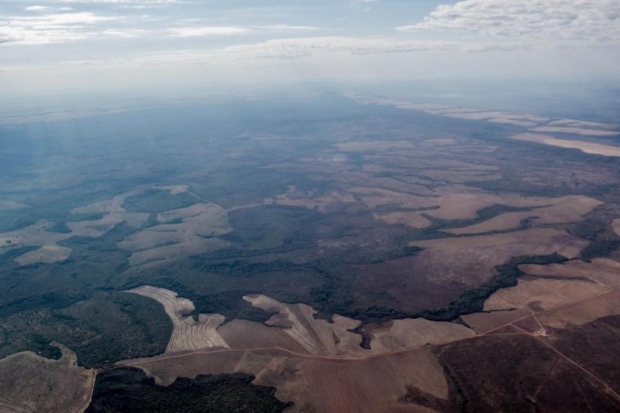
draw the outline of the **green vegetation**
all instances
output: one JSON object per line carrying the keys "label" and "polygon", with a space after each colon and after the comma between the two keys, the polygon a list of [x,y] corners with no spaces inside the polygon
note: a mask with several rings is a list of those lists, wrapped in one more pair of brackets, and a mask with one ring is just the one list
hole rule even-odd
{"label": "green vegetation", "polygon": [[276,388],[252,385],[253,376],[241,374],[223,375],[202,375],[192,379],[180,378],[167,387],[157,385],[153,378],[149,378],[140,370],[129,368],[118,368],[100,373],[97,377],[91,403],[86,412],[91,413],[135,412],[164,413],[172,412],[247,413],[261,412],[268,413],[280,412],[293,404],[280,402],[275,396]]}

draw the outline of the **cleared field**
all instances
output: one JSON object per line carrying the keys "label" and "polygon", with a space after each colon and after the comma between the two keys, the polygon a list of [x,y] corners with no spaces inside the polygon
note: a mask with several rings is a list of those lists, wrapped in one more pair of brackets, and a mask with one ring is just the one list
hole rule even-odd
{"label": "cleared field", "polygon": [[89,404],[96,372],[77,366],[75,353],[60,344],[56,344],[62,351],[62,358],[58,360],[48,359],[31,352],[23,352],[12,355],[0,360],[0,411],[20,413],[24,412],[83,412]]}
{"label": "cleared field", "polygon": [[29,206],[27,205],[8,200],[0,200],[0,210],[8,210],[19,209],[28,208]]}
{"label": "cleared field", "polygon": [[254,306],[270,312],[278,312],[267,321],[266,325],[273,327],[279,327],[310,354],[328,354],[333,355],[356,354],[364,351],[360,346],[361,336],[350,331],[360,325],[359,321],[350,319],[345,317],[335,316],[332,323],[319,319],[313,318],[316,312],[309,306],[302,304],[285,304],[263,295],[255,295],[243,297]]}
{"label": "cleared field", "polygon": [[78,214],[107,214],[119,212],[126,212],[122,206],[122,205],[126,198],[139,194],[141,191],[135,190],[137,191],[132,191],[121,194],[109,200],[101,201],[81,207],[76,208],[70,211],[71,213]]}
{"label": "cleared field", "polygon": [[567,126],[541,126],[530,129],[535,132],[556,133],[576,134],[580,135],[591,136],[597,136],[601,137],[606,136],[615,136],[620,134],[620,132],[611,130],[587,129],[581,127]]}
{"label": "cleared field", "polygon": [[608,293],[600,295],[592,298],[577,302],[573,304],[541,313],[537,315],[538,320],[545,325],[555,328],[564,328],[570,325],[584,325],[605,317],[620,315],[620,290],[613,290]]}
{"label": "cleared field", "polygon": [[413,142],[409,141],[347,141],[349,142],[340,143],[335,146],[342,151],[349,152],[386,151],[405,149],[411,149],[415,146]]}
{"label": "cleared field", "polygon": [[214,204],[201,203],[188,207],[164,212],[157,215],[157,220],[159,224],[131,234],[122,241],[117,244],[119,248],[132,252],[129,262],[132,267],[152,263],[160,263],[226,247],[229,243],[214,237],[230,232],[227,212],[222,208]]}
{"label": "cleared field", "polygon": [[484,309],[488,311],[504,310],[513,308],[530,309],[537,312],[572,303],[610,291],[610,288],[588,280],[544,279],[538,278],[520,277],[517,286],[504,289],[496,292],[485,302]]}
{"label": "cleared field", "polygon": [[423,111],[430,114],[440,116],[445,116],[459,119],[474,120],[482,120],[494,123],[501,123],[510,124],[523,127],[532,127],[544,122],[549,121],[549,118],[528,114],[511,113],[470,108],[455,107],[433,104],[417,104],[405,101],[394,99],[389,99],[355,93],[346,93],[344,96],[362,104],[374,104],[384,106],[390,106],[406,110]]}
{"label": "cleared field", "polygon": [[530,310],[522,309],[511,309],[511,310],[477,313],[462,315],[461,317],[477,334],[481,334],[499,327],[516,320],[527,316],[531,314]]}
{"label": "cleared field", "polygon": [[191,301],[184,298],[179,298],[176,293],[164,289],[148,286],[143,286],[127,291],[129,293],[138,294],[155,300],[162,304],[167,314],[170,318],[173,324],[173,331],[165,353],[170,353],[200,349],[213,348],[228,348],[227,344],[216,331],[217,327],[222,324],[225,320],[224,316],[217,314],[200,314],[197,320],[190,315],[185,315],[192,313],[195,309],[194,305]]}
{"label": "cleared field", "polygon": [[108,232],[121,222],[125,222],[130,226],[136,228],[141,227],[147,220],[150,214],[146,213],[111,212],[100,219],[94,220],[86,220],[75,222],[68,222],[67,225],[71,231],[71,236],[99,237]]}
{"label": "cleared field", "polygon": [[[524,133],[509,137],[512,139],[566,148],[577,149],[585,153],[613,157],[620,157],[620,147],[613,146],[594,143],[583,141],[568,140],[555,138],[547,135],[528,133]],[[613,133],[614,135],[618,133]]]}
{"label": "cleared field", "polygon": [[495,272],[495,266],[508,261],[513,257],[527,255],[547,255],[556,252],[569,258],[579,257],[580,250],[589,244],[562,231],[548,228],[533,228],[525,230],[501,234],[451,238],[414,242],[409,245],[425,249],[414,257],[412,271],[425,273],[434,282],[439,284],[443,283],[458,282],[472,286],[477,286],[490,278]]}
{"label": "cleared field", "polygon": [[319,211],[320,212],[325,212],[344,203],[352,203],[356,202],[355,197],[349,194],[338,191],[333,191],[325,195],[317,197],[313,197],[313,192],[304,192],[298,191],[296,187],[291,186],[287,192],[274,198],[265,199],[264,203],[268,205],[281,205],[302,207]]}
{"label": "cleared field", "polygon": [[[504,213],[481,223],[461,228],[447,229],[442,231],[457,235],[463,235],[480,234],[493,231],[500,231],[518,228],[523,220],[530,219],[530,223],[539,224],[552,224],[578,222],[585,215],[598,206],[603,205],[603,203],[595,199],[583,196],[568,196],[560,198],[550,198],[545,201],[549,203],[549,206],[532,209],[528,211]],[[536,203],[541,199],[535,199]]]}
{"label": "cleared field", "polygon": [[45,245],[36,250],[30,251],[15,258],[15,261],[21,265],[26,265],[36,263],[52,263],[66,260],[71,254],[72,250],[69,248],[56,245]]}
{"label": "cleared field", "polygon": [[404,225],[415,228],[425,228],[430,226],[431,222],[420,213],[412,211],[400,211],[402,212],[380,213],[374,213],[373,217],[386,223],[391,225],[398,224]]}
{"label": "cleared field", "polygon": [[474,336],[474,331],[460,324],[444,322],[435,322],[419,318],[417,319],[411,319],[395,320],[381,325],[373,324],[367,325],[364,330],[371,334],[371,345],[373,353],[382,353],[406,348],[409,349],[419,348],[429,344],[439,344],[446,343]]}
{"label": "cleared field", "polygon": [[590,280],[599,284],[615,288],[620,288],[620,263],[611,259],[601,258],[593,259],[590,263],[579,260],[574,260],[562,264],[540,265],[523,265],[519,268],[528,274],[533,276],[566,279]]}
{"label": "cleared field", "polygon": [[606,259],[595,259],[591,264],[576,259],[563,264],[539,265],[524,265],[520,267],[522,271],[526,272],[529,276],[519,278],[517,286],[497,291],[485,302],[485,310],[496,310],[514,308],[526,309],[537,312],[565,306],[607,293],[620,287],[620,263]]}
{"label": "cleared field", "polygon": [[53,232],[48,232],[47,229],[51,227],[52,223],[44,220],[41,220],[36,223],[18,230],[2,233],[0,233],[0,245],[6,248],[18,246],[34,246],[51,245],[68,238],[71,234],[65,234]]}
{"label": "cleared field", "polygon": [[253,384],[277,387],[276,398],[285,401],[292,401],[296,404],[287,411],[296,412],[377,412],[381,411],[428,412],[433,410],[410,403],[404,399],[408,388],[414,388],[441,399],[448,398],[448,386],[441,367],[429,349],[422,349],[359,360],[336,359],[322,356],[296,355],[280,349],[243,351],[233,350],[181,353],[174,355],[124,361],[121,365],[141,368],[161,383],[168,385],[178,377],[194,377],[200,374],[241,372],[257,376]]}
{"label": "cleared field", "polygon": [[551,126],[574,127],[583,128],[606,129],[617,129],[617,125],[610,124],[597,122],[593,122],[583,121],[571,119],[558,119],[560,120],[555,120],[548,123],[547,126]]}

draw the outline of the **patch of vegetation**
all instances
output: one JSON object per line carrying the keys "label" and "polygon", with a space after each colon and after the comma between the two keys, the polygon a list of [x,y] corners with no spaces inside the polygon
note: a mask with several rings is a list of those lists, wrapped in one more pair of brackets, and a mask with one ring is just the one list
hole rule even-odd
{"label": "patch of vegetation", "polygon": [[71,233],[71,230],[64,221],[56,221],[50,226],[46,229],[46,231],[66,234],[67,233]]}
{"label": "patch of vegetation", "polygon": [[587,219],[575,224],[569,230],[570,234],[587,240],[591,243],[580,252],[580,258],[588,263],[595,258],[608,256],[620,248],[620,237],[615,233],[611,227],[611,218],[606,217],[604,213],[598,214],[596,210],[588,216]]}
{"label": "patch of vegetation", "polygon": [[286,403],[282,402],[275,397],[276,388],[255,385],[251,384],[253,376],[238,373],[230,375],[200,375],[193,379],[179,378],[173,383],[166,387],[158,385],[141,370],[130,368],[118,368],[100,373],[97,377],[91,403],[86,412],[91,413],[135,412],[166,413],[170,412],[247,413],[261,412],[268,413],[282,412],[286,408],[292,406],[292,402]]}

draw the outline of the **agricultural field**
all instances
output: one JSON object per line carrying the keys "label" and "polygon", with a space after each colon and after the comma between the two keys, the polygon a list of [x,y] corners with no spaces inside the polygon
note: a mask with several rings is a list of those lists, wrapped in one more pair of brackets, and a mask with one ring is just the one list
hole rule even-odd
{"label": "agricultural field", "polygon": [[[591,120],[582,121],[542,114],[410,101],[352,93],[328,93],[291,100],[268,99],[173,105],[83,118],[54,120],[42,125],[0,127],[16,148],[10,159],[0,153],[0,170],[13,180],[0,184],[0,369],[21,370],[38,380],[18,377],[20,386],[39,390],[15,392],[13,382],[0,381],[0,407],[25,412],[40,409],[99,412],[122,411],[122,403],[136,411],[218,411],[251,411],[322,412],[567,411],[569,405],[610,412],[620,408],[620,385],[614,352],[620,338],[620,146],[613,144],[619,126]],[[79,142],[69,139],[67,129],[85,131]],[[231,113],[243,113],[242,118],[230,123]],[[64,144],[44,146],[45,138]],[[33,129],[47,138],[29,137]]]}

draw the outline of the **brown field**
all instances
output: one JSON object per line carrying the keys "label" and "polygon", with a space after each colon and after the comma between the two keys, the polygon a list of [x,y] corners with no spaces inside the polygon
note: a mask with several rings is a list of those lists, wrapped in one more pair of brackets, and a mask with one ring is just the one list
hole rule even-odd
{"label": "brown field", "polygon": [[322,212],[326,212],[332,208],[336,208],[340,205],[347,203],[353,203],[357,201],[352,195],[337,191],[333,191],[325,195],[314,197],[312,192],[309,193],[298,191],[296,187],[291,186],[285,194],[279,195],[275,198],[266,199],[264,203],[268,205],[281,205],[302,207]]}
{"label": "brown field", "polygon": [[309,306],[302,304],[284,304],[263,295],[247,296],[243,298],[253,305],[266,311],[278,313],[267,321],[266,325],[280,328],[310,354],[326,354],[333,355],[356,354],[364,351],[360,346],[361,336],[350,331],[360,325],[359,321],[350,319],[345,317],[335,316],[332,324],[325,320],[313,318],[316,312]]}
{"label": "brown field", "polygon": [[530,310],[522,309],[513,309],[504,311],[485,312],[462,315],[461,318],[478,334],[483,334],[498,328],[516,320],[526,317],[531,314]]}
{"label": "brown field", "polygon": [[380,152],[404,149],[412,149],[414,146],[413,142],[409,141],[347,141],[349,142],[340,143],[336,145],[339,150],[346,152],[357,152],[380,151]]}
{"label": "brown field", "polygon": [[558,133],[575,134],[587,136],[596,136],[600,137],[607,136],[615,136],[620,134],[620,132],[609,130],[587,129],[579,127],[555,126],[541,126],[530,129],[535,132],[554,133]]}
{"label": "brown field", "polygon": [[547,126],[552,126],[575,127],[586,127],[598,129],[616,129],[617,125],[596,122],[592,122],[576,120],[572,119],[561,119],[549,122]]}
{"label": "brown field", "polygon": [[455,107],[451,107],[443,105],[429,104],[415,104],[410,102],[394,99],[388,99],[356,93],[346,93],[345,96],[359,103],[368,104],[375,104],[385,106],[392,106],[401,109],[419,111],[423,111],[430,114],[469,120],[482,120],[494,123],[504,123],[527,128],[549,121],[549,118],[528,114],[519,114],[479,109]]}
{"label": "brown field", "polygon": [[610,292],[620,287],[620,263],[606,259],[595,259],[591,264],[576,259],[563,264],[541,265],[522,265],[520,269],[528,274],[528,276],[519,278],[517,286],[500,290],[493,294],[485,303],[485,310],[496,310],[514,308],[527,309],[537,312],[560,307],[578,302]]}
{"label": "brown field", "polygon": [[543,278],[554,278],[589,280],[593,282],[613,288],[620,288],[620,263],[610,259],[602,258],[598,258],[589,263],[579,260],[575,260],[561,264],[553,264],[544,266],[540,265],[521,265],[520,269],[530,275]]}
{"label": "brown field", "polygon": [[[152,263],[159,263],[189,256],[226,247],[229,243],[214,237],[227,233],[231,231],[226,210],[214,204],[206,204],[202,203],[185,208],[163,212],[157,215],[157,220],[159,224],[131,234],[122,241],[117,244],[119,248],[132,252],[129,262],[133,267]],[[182,222],[173,223],[179,220]]]}
{"label": "brown field", "polygon": [[122,206],[126,198],[137,195],[142,191],[137,190],[136,191],[132,191],[121,194],[109,200],[101,201],[90,204],[86,206],[76,208],[70,211],[71,213],[80,214],[108,214],[120,212],[126,212]]}
{"label": "brown field", "polygon": [[584,153],[591,154],[614,157],[620,157],[620,147],[613,146],[581,141],[568,140],[555,138],[547,135],[528,133],[524,133],[510,137],[512,139],[560,147],[567,148],[578,149]]}
{"label": "brown field", "polygon": [[614,232],[618,235],[620,235],[620,219],[615,219],[613,222],[613,226]]}
{"label": "brown field", "polygon": [[550,198],[544,201],[548,202],[549,206],[537,208],[528,211],[518,212],[510,212],[502,214],[481,223],[466,227],[443,230],[445,232],[457,235],[463,235],[480,234],[493,231],[500,231],[518,228],[523,220],[529,219],[531,223],[538,225],[545,224],[552,224],[578,222],[582,217],[598,206],[603,205],[603,203],[595,199],[583,196],[567,196],[560,198]]}
{"label": "brown field", "polygon": [[416,319],[407,319],[391,321],[380,325],[374,324],[367,325],[364,330],[371,334],[371,342],[372,352],[378,354],[396,350],[421,348],[429,344],[442,344],[474,336],[474,331],[460,324],[445,322],[436,322],[420,318]]}
{"label": "brown field", "polygon": [[541,311],[572,303],[610,291],[609,287],[587,280],[575,279],[571,280],[563,279],[553,279],[529,277],[521,277],[518,281],[518,285],[495,292],[485,303],[484,307],[485,311],[495,311],[515,308],[528,309],[535,311]]}
{"label": "brown field", "polygon": [[386,223],[391,225],[398,224],[405,225],[414,228],[425,228],[430,226],[432,223],[419,212],[409,211],[400,211],[402,212],[378,213],[374,213],[373,217]]}
{"label": "brown field", "polygon": [[75,353],[62,345],[56,344],[62,351],[62,358],[58,360],[48,359],[31,352],[23,352],[12,355],[0,360],[0,411],[20,413],[24,412],[83,412],[89,404],[95,377],[95,372],[77,366]]}
{"label": "brown field", "polygon": [[565,328],[569,325],[584,325],[605,317],[620,315],[620,290],[612,290],[610,292],[565,306],[547,311],[537,315],[538,320],[545,325],[558,329]]}
{"label": "brown field", "polygon": [[162,304],[167,314],[170,318],[173,324],[173,331],[165,353],[171,353],[192,350],[210,348],[228,348],[227,344],[216,331],[217,327],[223,323],[225,319],[221,314],[200,314],[197,321],[191,316],[185,316],[193,312],[195,308],[192,302],[184,298],[179,298],[176,293],[164,289],[148,286],[142,286],[126,292],[141,295],[155,300]]}
{"label": "brown field", "polygon": [[380,411],[423,412],[435,411],[402,401],[409,387],[414,387],[439,399],[448,397],[448,387],[440,365],[428,349],[414,350],[361,360],[351,360],[320,356],[301,355],[275,349],[271,350],[233,350],[181,353],[175,355],[125,361],[119,364],[141,368],[161,383],[170,384],[178,377],[194,377],[199,374],[240,372],[256,375],[255,384],[277,387],[276,395],[280,400],[293,401],[296,405],[286,411],[299,412],[313,411],[320,412],[376,412]]}
{"label": "brown field", "polygon": [[69,248],[56,245],[45,245],[36,250],[30,251],[15,258],[16,262],[21,265],[26,265],[36,263],[52,263],[66,260],[71,254],[72,250]]}
{"label": "brown field", "polygon": [[586,246],[587,242],[569,235],[563,231],[547,228],[533,228],[525,230],[502,234],[462,237],[413,242],[411,244],[425,249],[414,257],[412,271],[424,272],[436,283],[452,282],[456,281],[471,286],[479,285],[488,279],[494,272],[494,267],[507,261],[514,257],[524,255],[546,255],[556,252],[569,258],[578,257],[580,250]]}
{"label": "brown field", "polygon": [[67,225],[72,232],[70,236],[99,237],[108,232],[121,222],[125,222],[132,227],[137,228],[143,225],[147,220],[150,214],[146,213],[111,212],[100,219],[94,220],[87,220],[75,222],[68,222]]}

